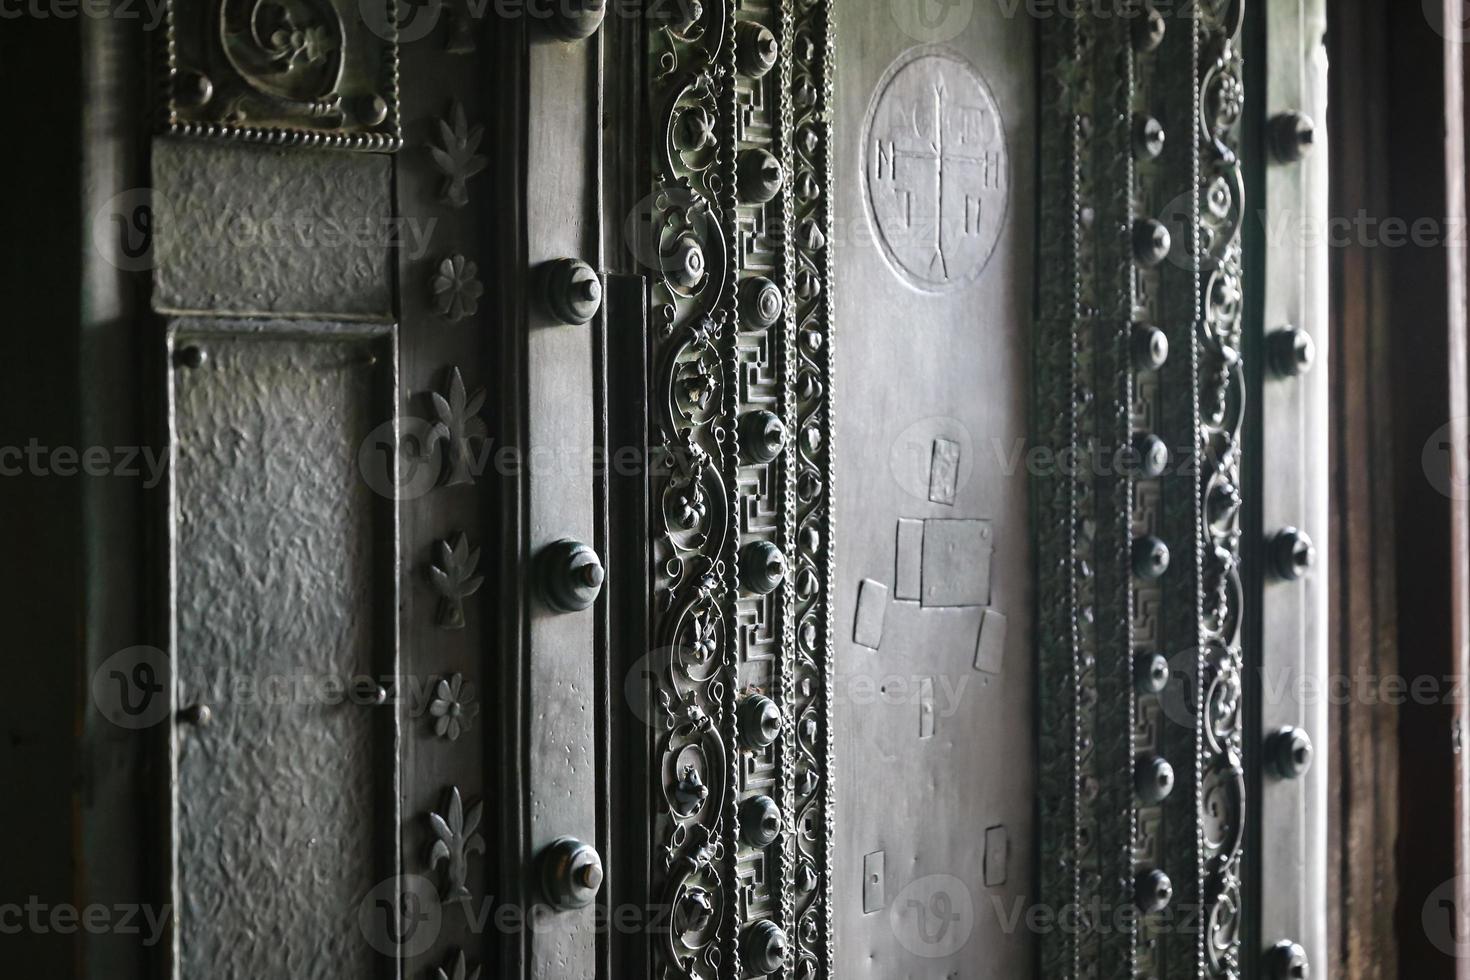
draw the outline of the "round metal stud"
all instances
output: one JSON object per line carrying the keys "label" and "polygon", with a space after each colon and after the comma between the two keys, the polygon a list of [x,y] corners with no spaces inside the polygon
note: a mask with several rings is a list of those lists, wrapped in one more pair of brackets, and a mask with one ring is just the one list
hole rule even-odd
{"label": "round metal stud", "polygon": [[787,562],[779,547],[768,541],[756,541],[742,547],[739,558],[741,583],[747,591],[763,595],[774,591],[782,582],[786,574]]}
{"label": "round metal stud", "polygon": [[740,21],[736,27],[737,65],[740,71],[753,78],[759,78],[765,75],[777,62],[779,55],[779,44],[774,34],[765,26],[749,21]]}
{"label": "round metal stud", "polygon": [[1149,267],[1158,266],[1168,256],[1172,243],[1170,232],[1164,224],[1155,219],[1142,219],[1134,223],[1132,235],[1134,254],[1138,262]]}
{"label": "round metal stud", "polygon": [[1139,909],[1146,913],[1153,913],[1161,911],[1169,905],[1173,896],[1172,883],[1168,875],[1161,870],[1155,869],[1140,874],[1135,881],[1135,902]]}
{"label": "round metal stud", "polygon": [[781,419],[773,413],[765,410],[756,410],[743,415],[739,426],[741,445],[747,458],[756,463],[769,463],[778,458],[786,443],[787,429]]}
{"label": "round metal stud", "polygon": [[1266,751],[1272,769],[1281,779],[1299,779],[1307,773],[1313,761],[1314,751],[1311,739],[1304,730],[1287,725],[1274,733],[1267,740]]}
{"label": "round metal stud", "polygon": [[358,103],[358,114],[362,124],[368,126],[376,126],[381,124],[386,120],[389,108],[387,103],[381,95],[373,94],[361,98]]}
{"label": "round metal stud", "polygon": [[684,289],[695,289],[703,280],[706,273],[706,261],[702,247],[692,235],[685,234],[678,237],[661,257],[661,267],[671,282]]}
{"label": "round metal stud", "polygon": [[179,720],[198,727],[208,727],[213,721],[213,712],[209,705],[201,703],[195,703],[179,711]]}
{"label": "round metal stud", "polygon": [[605,572],[597,554],[590,546],[570,539],[563,539],[545,547],[537,557],[538,578],[543,598],[548,606],[559,612],[574,612],[587,609],[596,601],[605,578]]}
{"label": "round metal stud", "polygon": [[740,311],[743,319],[748,326],[754,329],[763,329],[774,325],[780,318],[784,309],[784,299],[780,289],[769,278],[757,276],[747,279],[741,284],[739,292]]}
{"label": "round metal stud", "polygon": [[388,703],[390,693],[387,688],[368,677],[361,677],[354,682],[354,696],[358,704],[366,706],[381,706]]}
{"label": "round metal stud", "polygon": [[1166,144],[1166,133],[1160,121],[1151,116],[1139,116],[1134,119],[1133,146],[1135,157],[1141,160],[1154,160],[1162,155]]}
{"label": "round metal stud", "polygon": [[752,694],[743,698],[738,709],[739,728],[742,741],[748,748],[757,749],[769,746],[779,737],[782,727],[782,717],[779,707],[769,698],[759,694]]}
{"label": "round metal stud", "polygon": [[1303,375],[1311,369],[1316,357],[1315,343],[1309,334],[1297,327],[1285,327],[1271,332],[1267,338],[1267,360],[1273,373],[1279,377],[1285,378]]}
{"label": "round metal stud", "polygon": [[1310,980],[1310,964],[1305,950],[1298,944],[1289,940],[1285,940],[1278,943],[1267,952],[1266,959],[1267,975],[1270,980]]}
{"label": "round metal stud", "polygon": [[1175,777],[1174,771],[1168,761],[1158,756],[1150,756],[1138,759],[1135,769],[1135,789],[1140,800],[1147,804],[1157,804],[1166,799],[1174,789]]}
{"label": "round metal stud", "polygon": [[585,262],[572,258],[563,258],[550,263],[546,271],[546,299],[549,310],[556,319],[563,323],[574,325],[589,322],[600,308],[602,293],[601,282],[596,272]]}
{"label": "round metal stud", "polygon": [[759,920],[747,927],[741,936],[740,944],[743,964],[747,972],[752,975],[768,975],[780,969],[785,960],[788,947],[788,940],[783,930],[773,922],[766,920]]}
{"label": "round metal stud", "polygon": [[1132,27],[1132,39],[1135,50],[1141,53],[1149,53],[1158,49],[1164,40],[1167,30],[1167,24],[1162,14],[1149,5],[1141,15],[1135,18]]}
{"label": "round metal stud", "polygon": [[179,366],[194,369],[202,368],[208,361],[208,354],[202,347],[195,345],[188,345],[176,351],[174,357],[175,364]]}
{"label": "round metal stud", "polygon": [[603,23],[606,7],[606,0],[556,0],[552,5],[553,15],[550,20],[550,26],[558,36],[565,40],[572,41],[585,39],[595,33]]}
{"label": "round metal stud", "polygon": [[1269,138],[1272,151],[1280,162],[1293,163],[1302,161],[1313,149],[1316,139],[1314,123],[1307,115],[1296,111],[1289,111],[1274,116],[1269,123]]}
{"label": "round metal stud", "polygon": [[1304,577],[1314,566],[1316,558],[1315,548],[1309,536],[1304,532],[1294,527],[1286,527],[1276,533],[1269,543],[1269,551],[1271,570],[1277,579],[1285,581],[1296,581]]}
{"label": "round metal stud", "polygon": [[1136,655],[1134,662],[1134,681],[1136,692],[1144,694],[1161,694],[1167,687],[1171,672],[1167,659],[1160,653]]}
{"label": "round metal stud", "polygon": [[1157,370],[1163,367],[1167,360],[1169,352],[1169,341],[1163,331],[1152,325],[1138,324],[1133,327],[1131,339],[1131,353],[1135,368],[1139,370]]}
{"label": "round metal stud", "polygon": [[756,848],[763,848],[773,843],[779,838],[782,825],[780,809],[770,797],[762,795],[749,798],[741,803],[739,809],[739,819],[742,839],[749,845]]}
{"label": "round metal stud", "polygon": [[737,165],[737,183],[741,199],[748,203],[764,203],[773,199],[780,191],[783,181],[783,174],[780,162],[768,151],[759,147],[741,151]]}
{"label": "round metal stud", "polygon": [[182,107],[191,108],[201,108],[213,98],[213,86],[211,80],[203,73],[191,70],[180,70],[175,79],[173,89],[174,100]]}
{"label": "round metal stud", "polygon": [[558,911],[568,911],[586,907],[594,900],[603,882],[604,872],[600,857],[594,848],[572,837],[561,837],[542,851],[539,861],[543,894],[548,904]]}
{"label": "round metal stud", "polygon": [[1134,574],[1141,578],[1151,580],[1160,578],[1168,569],[1170,562],[1170,552],[1168,546],[1159,538],[1152,536],[1136,538],[1133,544],[1131,557]]}
{"label": "round metal stud", "polygon": [[1162,438],[1150,433],[1135,434],[1132,444],[1133,471],[1137,476],[1145,478],[1157,478],[1167,470],[1170,459],[1169,448]]}

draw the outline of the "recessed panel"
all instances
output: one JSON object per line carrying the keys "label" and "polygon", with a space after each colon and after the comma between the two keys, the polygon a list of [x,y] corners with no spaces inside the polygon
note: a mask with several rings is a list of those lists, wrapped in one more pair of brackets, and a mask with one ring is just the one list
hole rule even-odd
{"label": "recessed panel", "polygon": [[181,977],[307,976],[329,978],[370,978],[379,956],[364,928],[361,910],[375,884],[391,876],[394,775],[393,706],[379,704],[364,682],[381,683],[391,670],[391,636],[381,627],[394,599],[379,588],[396,556],[380,544],[382,503],[358,471],[358,451],[376,425],[378,348],[375,342],[206,335],[180,338],[174,381],[176,684],[181,715],[176,727],[177,920]]}
{"label": "recessed panel", "polygon": [[[835,211],[862,226],[835,241],[836,324],[834,383],[843,394],[835,414],[838,562],[834,583],[836,818],[836,974],[849,978],[942,977],[995,980],[1034,976],[1034,938],[996,912],[1029,900],[1034,843],[1034,676],[1022,651],[1031,649],[1034,608],[1028,473],[1016,463],[1030,433],[1036,89],[1035,20],[977,4],[944,12],[943,25],[913,22],[908,3],[844,8],[837,54]],[[877,914],[863,858],[883,851],[885,910]],[[878,655],[873,596],[886,598]]]}

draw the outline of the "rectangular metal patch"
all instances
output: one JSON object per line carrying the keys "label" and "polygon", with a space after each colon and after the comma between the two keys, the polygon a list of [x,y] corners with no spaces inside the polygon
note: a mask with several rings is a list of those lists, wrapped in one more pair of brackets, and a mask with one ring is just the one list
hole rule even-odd
{"label": "rectangular metal patch", "polygon": [[961,449],[959,443],[943,438],[934,440],[931,462],[929,497],[930,502],[953,505],[956,499]]}
{"label": "rectangular metal patch", "polygon": [[1005,615],[993,608],[986,608],[983,614],[975,654],[974,669],[996,675],[1002,674],[1004,651],[1007,629],[1007,621]]}
{"label": "rectangular metal patch", "polygon": [[936,730],[936,719],[934,697],[934,683],[932,678],[925,677],[921,680],[919,696],[920,718],[920,725],[919,738],[924,739],[932,738]]}
{"label": "rectangular metal patch", "polygon": [[865,914],[880,911],[886,906],[885,885],[885,851],[877,851],[865,855],[863,863],[863,910]]}
{"label": "rectangular metal patch", "polygon": [[1007,868],[1009,853],[1008,833],[1004,826],[992,826],[985,831],[984,882],[988,888],[1006,884],[1008,875]]}
{"label": "rectangular metal patch", "polygon": [[928,606],[987,606],[990,602],[991,589],[992,527],[989,520],[961,520],[938,519],[925,521],[922,567],[923,605]]}
{"label": "rectangular metal patch", "polygon": [[897,528],[896,555],[896,569],[894,597],[899,600],[917,600],[921,599],[924,521],[911,519],[900,519]]}
{"label": "rectangular metal patch", "polygon": [[853,640],[857,644],[877,651],[881,645],[888,602],[889,589],[885,584],[866,578],[860,585]]}

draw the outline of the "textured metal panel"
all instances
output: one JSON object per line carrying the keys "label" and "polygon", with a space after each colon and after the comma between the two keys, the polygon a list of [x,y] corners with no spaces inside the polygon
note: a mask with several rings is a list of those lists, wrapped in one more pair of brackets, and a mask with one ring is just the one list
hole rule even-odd
{"label": "textured metal panel", "polygon": [[209,724],[179,722],[175,736],[178,975],[233,977],[276,975],[363,977],[373,975],[375,953],[359,927],[358,907],[373,885],[394,871],[383,859],[396,832],[393,707],[367,704],[352,691],[354,678],[392,676],[391,595],[382,594],[382,562],[393,568],[391,546],[383,551],[380,500],[358,475],[358,448],[386,414],[378,357],[392,354],[377,341],[210,334],[175,338],[207,352],[202,367],[177,367],[173,384],[177,699],[181,707],[208,705]]}
{"label": "textured metal panel", "polygon": [[226,145],[167,138],[155,140],[153,148],[154,306],[165,311],[388,319],[392,312],[390,252],[396,233],[391,217],[391,159],[382,156],[329,152],[304,155],[277,148]]}
{"label": "textured metal panel", "polygon": [[[951,976],[1000,980],[1034,975],[1035,939],[1005,915],[1031,900],[1035,773],[1033,675],[1029,669],[989,675],[974,670],[987,606],[1007,617],[1014,649],[1030,649],[1034,598],[1026,470],[1006,464],[1029,435],[1035,184],[1035,18],[1007,15],[995,4],[954,5],[946,11],[905,3],[844,5],[838,25],[834,208],[850,222],[835,244],[838,324],[837,519],[835,733],[839,794],[834,868],[838,974],[850,980]],[[902,519],[923,521],[920,601],[890,601],[878,656],[852,642],[868,578],[911,595],[912,531],[894,532]],[[864,913],[860,857],[879,849],[886,853],[887,906],[883,914]],[[1011,869],[999,885],[986,884],[987,827],[1004,825],[1011,833]]]}

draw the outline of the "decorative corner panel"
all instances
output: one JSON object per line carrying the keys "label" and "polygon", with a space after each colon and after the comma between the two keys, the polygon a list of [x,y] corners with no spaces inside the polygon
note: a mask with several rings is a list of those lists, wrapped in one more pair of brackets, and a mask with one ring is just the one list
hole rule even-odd
{"label": "decorative corner panel", "polygon": [[1245,813],[1240,560],[1242,374],[1241,351],[1243,181],[1238,128],[1245,102],[1238,36],[1248,3],[1210,0],[1161,12],[1148,3],[1132,5],[1126,18],[1088,14],[1042,22],[1041,267],[1058,271],[1042,281],[1037,342],[1036,430],[1042,445],[1080,464],[1035,480],[1039,592],[1062,598],[1040,612],[1041,896],[1048,906],[1079,909],[1078,926],[1043,938],[1044,976],[1240,976],[1247,890],[1242,886]]}
{"label": "decorative corner panel", "polygon": [[660,268],[651,290],[654,439],[669,464],[653,492],[658,649],[656,702],[662,704],[664,727],[652,772],[654,885],[672,914],[672,928],[655,938],[659,977],[716,978],[784,972],[808,980],[831,975],[831,544],[832,536],[829,114],[831,58],[830,8],[823,0],[687,5],[674,18],[654,22],[650,42],[654,131],[651,245]]}
{"label": "decorative corner panel", "polygon": [[394,0],[168,0],[162,82],[163,129],[177,135],[356,150],[393,151],[400,148],[398,24]]}

